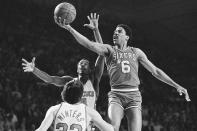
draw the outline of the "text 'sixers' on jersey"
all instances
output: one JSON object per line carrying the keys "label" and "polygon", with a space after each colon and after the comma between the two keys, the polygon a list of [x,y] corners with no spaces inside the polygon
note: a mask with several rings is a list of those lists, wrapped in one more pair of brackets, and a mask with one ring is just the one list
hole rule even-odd
{"label": "text 'sixers' on jersey", "polygon": [[107,69],[110,77],[110,82],[112,90],[113,89],[119,89],[128,88],[128,85],[130,89],[132,85],[134,87],[135,87],[139,85],[140,83],[138,75],[138,70],[139,64],[137,60],[137,56],[134,50],[136,50],[132,47],[128,47],[127,49],[123,50],[117,49],[113,47],[113,51],[114,50],[110,55],[106,61],[107,65]]}

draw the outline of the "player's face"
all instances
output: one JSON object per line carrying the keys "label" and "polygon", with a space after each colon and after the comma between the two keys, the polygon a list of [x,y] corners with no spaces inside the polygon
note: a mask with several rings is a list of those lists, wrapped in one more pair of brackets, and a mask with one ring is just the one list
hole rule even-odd
{"label": "player's face", "polygon": [[119,45],[119,46],[124,43],[128,40],[128,36],[126,34],[126,30],[125,32],[124,28],[120,27],[116,27],[116,28],[113,35],[113,42],[115,45]]}
{"label": "player's face", "polygon": [[89,74],[90,70],[89,63],[90,62],[86,60],[82,60],[78,63],[78,67],[77,72],[80,74]]}

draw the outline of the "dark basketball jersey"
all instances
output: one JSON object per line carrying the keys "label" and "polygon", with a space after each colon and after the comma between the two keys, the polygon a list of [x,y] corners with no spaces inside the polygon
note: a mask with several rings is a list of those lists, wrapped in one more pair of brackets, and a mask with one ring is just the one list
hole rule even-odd
{"label": "dark basketball jersey", "polygon": [[113,46],[113,51],[106,60],[107,68],[110,79],[110,84],[113,91],[113,89],[117,89],[121,90],[122,89],[133,88],[131,87],[136,88],[140,83],[138,75],[138,70],[139,64],[137,58],[137,56],[135,52],[135,48],[131,47],[129,47],[123,50],[117,49],[114,47]]}

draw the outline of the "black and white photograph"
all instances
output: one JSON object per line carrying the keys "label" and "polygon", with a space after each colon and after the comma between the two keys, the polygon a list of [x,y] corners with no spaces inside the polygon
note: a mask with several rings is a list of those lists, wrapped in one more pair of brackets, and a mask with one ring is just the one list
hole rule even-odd
{"label": "black and white photograph", "polygon": [[197,0],[16,0],[12,1],[2,0],[0,2],[0,131],[197,131]]}

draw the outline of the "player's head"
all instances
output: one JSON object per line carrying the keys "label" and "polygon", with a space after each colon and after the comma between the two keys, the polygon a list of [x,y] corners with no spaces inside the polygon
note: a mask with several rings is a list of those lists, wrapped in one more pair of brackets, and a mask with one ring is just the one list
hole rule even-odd
{"label": "player's head", "polygon": [[61,93],[62,100],[71,104],[74,104],[79,102],[80,101],[83,94],[83,84],[78,80],[72,80],[68,82],[64,87],[64,88]]}
{"label": "player's head", "polygon": [[80,74],[84,74],[88,75],[90,72],[90,65],[88,60],[87,59],[83,59],[79,61],[77,67],[77,73]]}
{"label": "player's head", "polygon": [[114,44],[120,46],[120,45],[125,43],[127,44],[131,42],[132,36],[132,31],[130,27],[124,24],[121,24],[117,25],[117,26],[114,32],[113,39]]}

